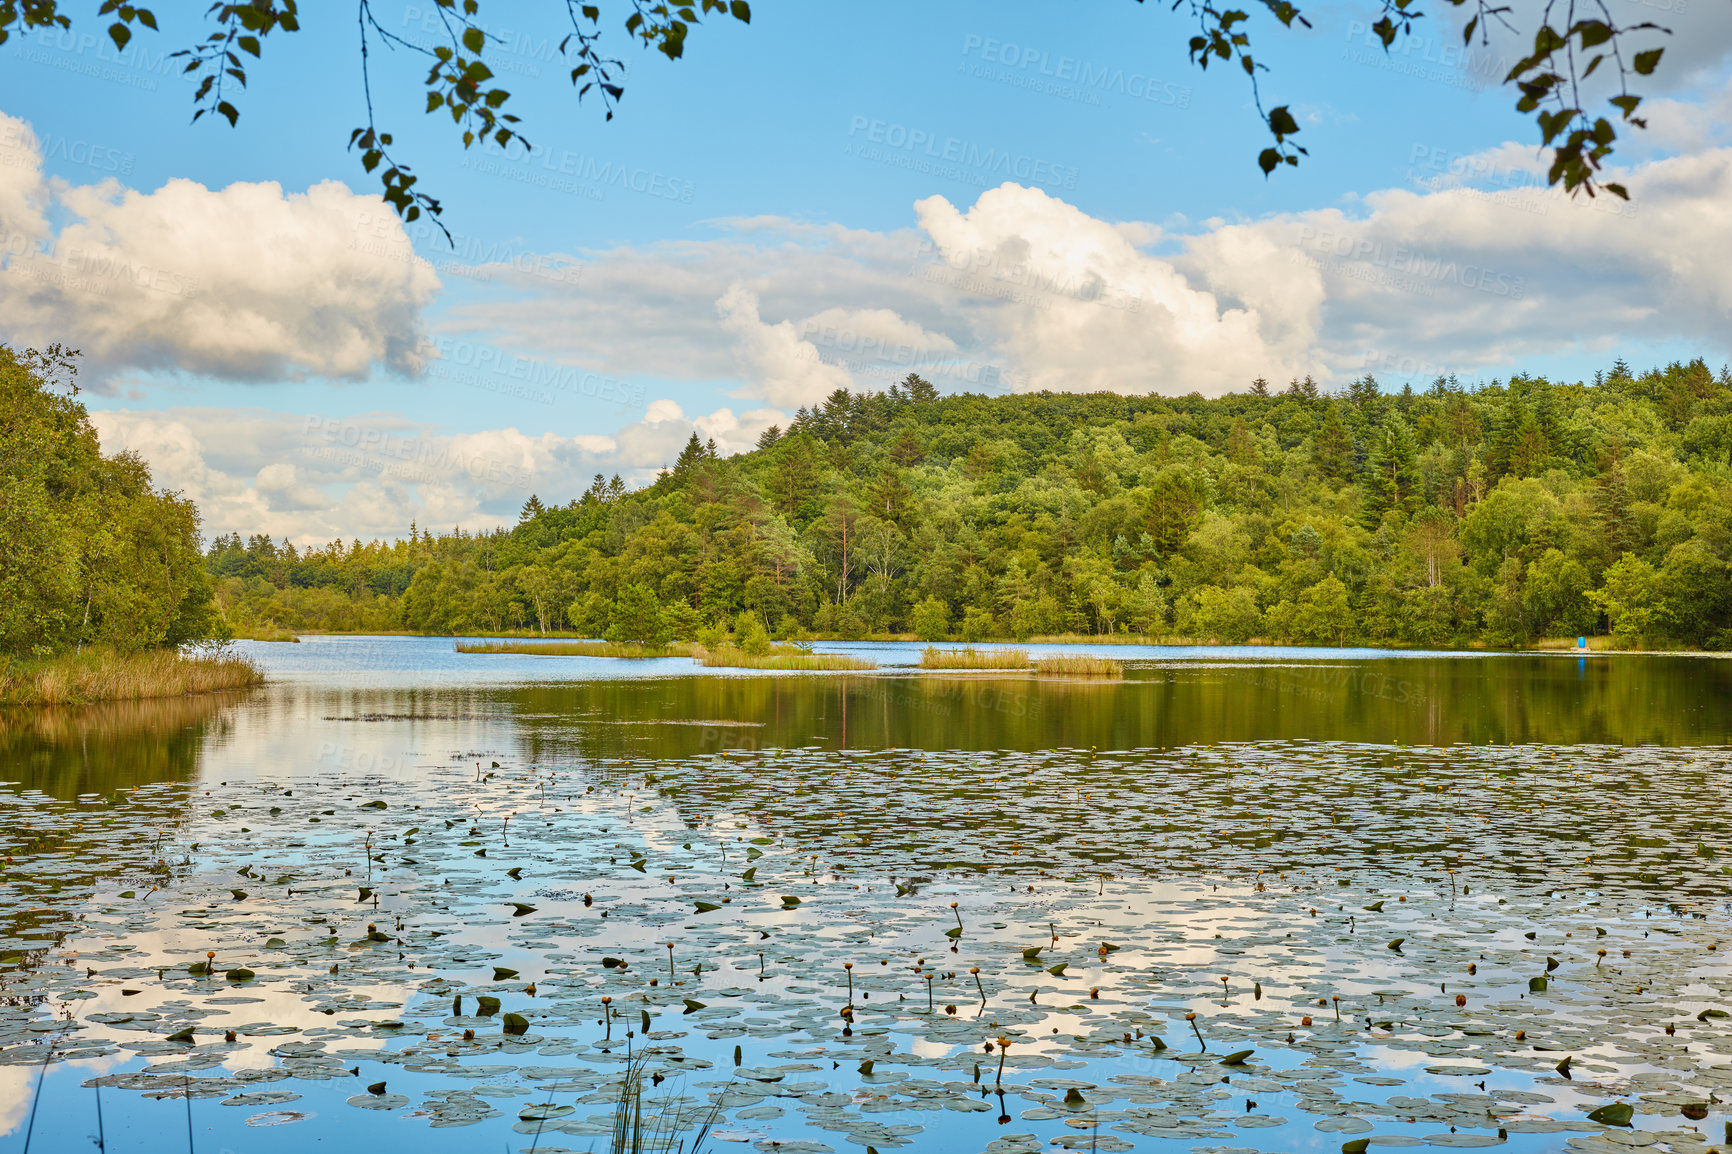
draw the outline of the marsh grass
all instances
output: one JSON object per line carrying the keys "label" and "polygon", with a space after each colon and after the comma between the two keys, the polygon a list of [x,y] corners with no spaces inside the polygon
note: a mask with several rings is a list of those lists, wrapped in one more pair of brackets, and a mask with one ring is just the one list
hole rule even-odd
{"label": "marsh grass", "polygon": [[791,646],[777,646],[768,654],[752,654],[730,645],[703,652],[699,660],[705,667],[727,667],[769,670],[810,671],[848,671],[877,669],[875,662],[838,654],[817,654]]}
{"label": "marsh grass", "polygon": [[934,646],[928,646],[923,651],[919,665],[923,669],[1027,669],[1030,665],[1029,654],[1023,649],[980,650],[973,647],[941,650]]}
{"label": "marsh grass", "polygon": [[658,646],[635,643],[583,640],[552,642],[511,641],[459,642],[455,644],[456,651],[461,653],[516,654],[540,656],[582,656],[638,659],[674,656],[700,656],[702,648],[692,643],[676,642]]}
{"label": "marsh grass", "polygon": [[284,628],[267,625],[258,625],[234,629],[233,634],[236,639],[270,642],[299,643],[300,639],[293,631]]}
{"label": "marsh grass", "polygon": [[1112,678],[1122,678],[1125,666],[1117,660],[1084,654],[1060,654],[1037,659],[1034,663],[1036,673],[1044,674]]}
{"label": "marsh grass", "polygon": [[[644,1085],[646,1078],[646,1059],[640,1055],[628,1059],[613,1116],[607,1154],[701,1154],[719,1117],[723,1095],[717,1095],[709,1108],[688,1112],[679,1101],[671,1099],[649,1103],[653,1112],[645,1112]],[[694,1127],[696,1132],[689,1137],[683,1137],[681,1132]]]}
{"label": "marsh grass", "polygon": [[80,705],[96,702],[153,699],[249,688],[262,684],[264,676],[253,660],[224,651],[190,656],[173,650],[154,650],[131,654],[91,651],[38,660],[0,663],[0,705]]}

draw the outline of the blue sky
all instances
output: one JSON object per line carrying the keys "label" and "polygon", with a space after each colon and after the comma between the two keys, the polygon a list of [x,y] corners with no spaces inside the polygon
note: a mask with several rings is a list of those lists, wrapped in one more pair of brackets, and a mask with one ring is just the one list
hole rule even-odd
{"label": "blue sky", "polygon": [[[201,499],[211,531],[262,530],[303,540],[400,533],[409,521],[479,525],[510,518],[529,489],[564,500],[598,470],[646,478],[694,428],[732,450],[836,385],[874,389],[917,367],[945,388],[1220,392],[1310,372],[1335,385],[1370,370],[1392,388],[1446,371],[1483,379],[1519,370],[1584,377],[1619,354],[1638,364],[1697,354],[1726,360],[1725,227],[1701,207],[1724,202],[1729,13],[1676,0],[1615,0],[1628,14],[1673,22],[1670,69],[1650,90],[1654,128],[1626,150],[1633,206],[1573,206],[1544,188],[1528,123],[1499,84],[1514,41],[1464,56],[1450,15],[1432,14],[1412,41],[1386,56],[1367,33],[1372,5],[1318,7],[1304,32],[1255,21],[1265,103],[1292,106],[1311,157],[1265,181],[1253,161],[1266,142],[1242,74],[1188,65],[1188,20],[1161,3],[1005,4],[756,5],[751,27],[711,17],[677,63],[611,38],[628,65],[627,92],[612,123],[566,83],[557,5],[484,4],[496,68],[535,152],[461,151],[447,122],[420,113],[421,57],[374,45],[376,110],[457,238],[393,220],[345,143],[363,117],[353,16],[320,9],[252,66],[240,129],[189,120],[190,88],[166,53],[202,32],[190,15],[117,55],[92,21],[63,34],[15,36],[0,52],[0,220],[10,237],[0,279],[0,338],[81,344],[104,443],[142,451],[162,479]],[[377,2],[374,13],[392,34],[433,43],[433,5]]]}

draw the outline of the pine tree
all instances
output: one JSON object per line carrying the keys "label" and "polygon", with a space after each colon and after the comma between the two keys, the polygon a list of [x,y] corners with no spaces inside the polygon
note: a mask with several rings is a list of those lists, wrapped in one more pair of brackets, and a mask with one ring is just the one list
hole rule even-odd
{"label": "pine tree", "polygon": [[1340,482],[1348,478],[1351,471],[1353,452],[1353,439],[1341,415],[1338,404],[1327,404],[1322,424],[1314,440],[1313,457],[1320,474],[1329,480]]}
{"label": "pine tree", "polygon": [[1373,376],[1367,372],[1363,377],[1350,381],[1347,392],[1347,399],[1357,407],[1363,409],[1371,401],[1379,395],[1379,387]]}
{"label": "pine tree", "polygon": [[911,404],[924,405],[937,400],[939,396],[938,390],[931,383],[912,371],[901,383]]}
{"label": "pine tree", "polygon": [[1411,513],[1417,505],[1419,480],[1411,437],[1403,422],[1393,421],[1384,428],[1375,453],[1368,465],[1364,479],[1365,499],[1360,522],[1368,529],[1375,529],[1389,512]]}

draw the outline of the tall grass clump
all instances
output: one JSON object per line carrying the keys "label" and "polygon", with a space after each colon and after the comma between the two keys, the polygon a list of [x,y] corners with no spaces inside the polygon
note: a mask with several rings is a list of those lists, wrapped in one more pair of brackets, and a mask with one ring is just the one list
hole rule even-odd
{"label": "tall grass clump", "polygon": [[226,651],[188,655],[168,648],[128,654],[100,651],[0,664],[0,705],[78,705],[96,702],[151,699],[251,688],[264,682],[263,673],[252,660]]}
{"label": "tall grass clump", "polygon": [[1124,673],[1124,665],[1117,660],[1082,654],[1061,654],[1038,659],[1033,663],[1036,673],[1076,676],[1114,678],[1121,678]]}
{"label": "tall grass clump", "polygon": [[773,652],[765,654],[753,654],[732,646],[723,646],[704,652],[699,660],[705,667],[727,667],[769,670],[808,671],[852,671],[877,669],[875,662],[838,654],[817,654],[791,646],[777,646]]}
{"label": "tall grass clump", "polygon": [[1028,653],[1021,649],[979,650],[971,646],[961,649],[942,650],[929,645],[923,651],[919,665],[921,669],[943,669],[947,670],[968,669],[1028,669],[1030,664]]}
{"label": "tall grass clump", "polygon": [[[614,1110],[607,1154],[702,1154],[718,1118],[725,1093],[716,1095],[708,1108],[685,1109],[683,1103],[672,1097],[646,1104],[651,1108],[647,1113],[643,1090],[647,1073],[645,1057],[638,1055],[628,1059]],[[682,1132],[695,1128],[695,1132],[686,1137]]]}

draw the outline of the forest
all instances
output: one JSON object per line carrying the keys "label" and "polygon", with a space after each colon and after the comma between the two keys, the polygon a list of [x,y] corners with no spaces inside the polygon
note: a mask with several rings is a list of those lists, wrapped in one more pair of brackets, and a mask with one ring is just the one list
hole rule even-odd
{"label": "forest", "polygon": [[44,350],[16,350],[0,344],[0,542],[0,674],[11,659],[37,659],[90,648],[123,655],[221,637],[223,624],[215,609],[196,507],[182,496],[154,488],[148,465],[134,453],[105,454],[76,392],[77,353],[57,345]]}
{"label": "forest", "polygon": [[1330,394],[1309,378],[1215,398],[1099,394],[943,395],[916,374],[884,392],[838,392],[731,457],[696,439],[649,485],[632,491],[615,475],[566,500],[531,498],[511,528],[433,534],[413,525],[404,539],[300,549],[262,535],[218,537],[205,556],[225,622],[243,636],[292,631],[406,631],[435,634],[563,633],[649,643],[760,629],[778,638],[905,636],[966,641],[1073,634],[1332,645],[1516,646],[1591,633],[1630,648],[1732,648],[1732,377],[1697,360],[1635,374],[1622,360],[1585,383],[1520,376],[1470,386],[1442,377],[1423,390],[1386,391],[1369,374]]}

